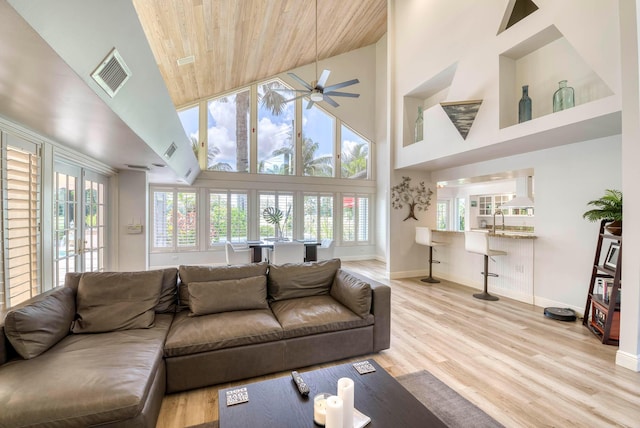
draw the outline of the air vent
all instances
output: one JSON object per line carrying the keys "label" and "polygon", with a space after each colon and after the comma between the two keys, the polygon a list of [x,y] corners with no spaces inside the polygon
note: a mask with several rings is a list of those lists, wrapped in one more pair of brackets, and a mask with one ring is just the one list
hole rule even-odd
{"label": "air vent", "polygon": [[131,169],[133,169],[149,171],[150,169],[149,167],[142,165],[127,164],[126,166]]}
{"label": "air vent", "polygon": [[177,148],[176,144],[172,142],[172,143],[169,147],[164,154],[164,157],[168,159],[171,158],[177,149]]}
{"label": "air vent", "polygon": [[180,66],[186,65],[194,62],[195,60],[195,56],[191,55],[191,56],[184,57],[177,60],[177,65]]}
{"label": "air vent", "polygon": [[191,167],[187,172],[184,177],[186,178],[184,179],[188,179],[188,178],[192,172],[192,171]]}
{"label": "air vent", "polygon": [[118,51],[114,48],[96,69],[92,74],[92,78],[97,82],[99,86],[105,90],[110,97],[114,97],[124,84],[130,77],[131,73],[128,67],[124,62]]}

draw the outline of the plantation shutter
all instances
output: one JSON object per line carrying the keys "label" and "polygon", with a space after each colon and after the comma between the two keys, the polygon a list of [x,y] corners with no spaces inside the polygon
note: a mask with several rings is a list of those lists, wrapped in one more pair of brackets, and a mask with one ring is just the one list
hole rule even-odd
{"label": "plantation shutter", "polygon": [[2,167],[2,198],[3,264],[2,281],[3,303],[8,307],[14,306],[39,293],[40,285],[39,274],[40,235],[39,230],[40,208],[40,163],[37,145],[7,134],[3,134]]}
{"label": "plantation shutter", "polygon": [[358,197],[358,231],[357,240],[360,242],[365,242],[369,240],[369,199],[366,197]]}

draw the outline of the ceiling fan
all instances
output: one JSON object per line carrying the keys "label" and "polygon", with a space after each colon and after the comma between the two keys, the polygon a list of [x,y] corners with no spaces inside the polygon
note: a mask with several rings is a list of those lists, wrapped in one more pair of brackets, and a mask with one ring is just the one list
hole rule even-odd
{"label": "ceiling fan", "polygon": [[[294,98],[288,100],[285,102],[293,101],[300,98],[307,97],[311,98],[306,109],[310,109],[314,103],[324,101],[336,108],[340,105],[330,97],[334,96],[343,97],[357,98],[361,95],[355,93],[341,92],[335,90],[359,83],[359,79],[353,79],[329,86],[325,86],[330,74],[330,70],[324,69],[317,81],[309,83],[292,72],[287,73],[307,89],[301,90],[293,90],[302,94]],[[318,23],[317,0],[315,2],[315,76],[318,76]]]}

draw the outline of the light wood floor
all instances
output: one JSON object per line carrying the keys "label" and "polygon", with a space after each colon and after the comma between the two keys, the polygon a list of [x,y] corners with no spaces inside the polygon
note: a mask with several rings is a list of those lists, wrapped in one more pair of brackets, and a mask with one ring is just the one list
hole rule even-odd
{"label": "light wood floor", "polygon": [[[578,321],[571,323],[551,320],[543,316],[543,309],[504,298],[497,302],[485,302],[470,297],[474,290],[454,283],[424,284],[417,278],[398,280],[384,280],[384,264],[374,261],[360,262],[343,262],[343,266],[374,278],[392,287],[392,329],[391,348],[378,354],[353,359],[373,358],[391,374],[397,376],[426,369],[507,427],[598,427],[617,426],[640,427],[640,374],[614,365],[617,347],[603,345]],[[217,419],[217,386],[165,396],[157,427],[183,427]],[[244,381],[218,386],[224,388],[231,385],[248,383]],[[290,374],[286,372],[254,380]]]}

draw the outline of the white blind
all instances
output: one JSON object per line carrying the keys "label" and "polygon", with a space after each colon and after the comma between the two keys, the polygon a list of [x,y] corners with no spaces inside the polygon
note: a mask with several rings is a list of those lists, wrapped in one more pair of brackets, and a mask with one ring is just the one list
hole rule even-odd
{"label": "white blind", "polygon": [[358,210],[358,236],[357,240],[361,242],[369,241],[369,197],[359,197],[357,206]]}
{"label": "white blind", "polygon": [[40,216],[39,159],[34,146],[33,151],[20,147],[4,145],[2,158],[3,176],[2,188],[3,194],[3,228],[4,242],[3,263],[4,267],[3,276],[3,303],[10,307],[28,299],[39,292],[39,267],[38,256],[40,248],[39,220]]}
{"label": "white blind", "polygon": [[247,225],[247,218],[248,198],[246,193],[231,193],[230,196],[230,229],[231,234],[230,239],[233,242],[239,242],[246,241],[248,236]]}

